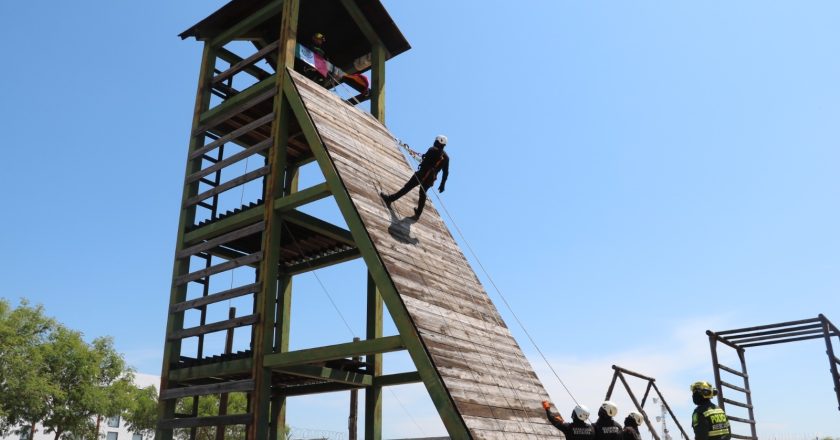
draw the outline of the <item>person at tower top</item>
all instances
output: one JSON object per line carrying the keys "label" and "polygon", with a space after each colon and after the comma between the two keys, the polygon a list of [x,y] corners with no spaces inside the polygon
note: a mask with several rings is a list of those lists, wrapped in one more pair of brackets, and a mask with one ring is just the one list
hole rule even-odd
{"label": "person at tower top", "polygon": [[612,440],[620,440],[622,437],[622,433],[623,427],[612,418],[618,414],[618,407],[612,402],[607,400],[602,403],[598,413],[598,418],[593,425],[595,429],[595,439]]}
{"label": "person at tower top", "polygon": [[571,414],[572,422],[565,422],[561,415],[554,413],[550,410],[551,405],[549,401],[543,401],[542,405],[545,410],[549,422],[563,433],[567,440],[591,440],[595,438],[595,432],[593,426],[588,423],[590,412],[584,405],[576,405]]}
{"label": "person at tower top", "polygon": [[417,171],[413,174],[399,191],[390,195],[380,192],[380,196],[383,200],[388,208],[390,209],[392,203],[406,194],[415,187],[420,186],[418,204],[414,211],[413,219],[418,220],[424,208],[427,196],[426,193],[434,184],[437,178],[438,172],[443,172],[442,179],[437,191],[441,192],[445,192],[445,185],[448,178],[449,170],[449,157],[444,149],[448,141],[447,137],[443,135],[438,135],[435,139],[434,143],[423,155]]}
{"label": "person at tower top", "polygon": [[697,406],[693,412],[692,417],[692,425],[695,436],[695,440],[730,440],[731,436],[730,424],[724,411],[711,402],[712,398],[717,395],[717,391],[712,385],[705,381],[697,381],[690,386],[693,401]]}

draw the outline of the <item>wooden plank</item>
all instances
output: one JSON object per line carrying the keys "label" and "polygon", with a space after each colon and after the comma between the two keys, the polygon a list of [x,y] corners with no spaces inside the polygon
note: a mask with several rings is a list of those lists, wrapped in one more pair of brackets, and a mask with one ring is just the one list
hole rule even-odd
{"label": "wooden plank", "polygon": [[193,133],[199,135],[215,127],[222,122],[239,115],[247,110],[272,98],[276,95],[276,91],[272,88],[268,88],[275,78],[272,76],[265,80],[250,87],[244,91],[226,100],[220,104],[204,113],[202,116],[202,125],[197,128]]}
{"label": "wooden plank", "polygon": [[307,363],[311,363],[359,356],[369,353],[383,353],[404,350],[405,347],[400,336],[390,336],[377,339],[346,343],[287,352],[270,354],[265,356],[265,367],[274,368],[279,368]]}
{"label": "wooden plank", "polygon": [[240,35],[249,31],[270,18],[280,13],[283,10],[284,0],[274,0],[264,6],[257,11],[237,23],[232,25],[224,31],[208,42],[211,47],[219,47],[223,46]]}
{"label": "wooden plank", "polygon": [[202,335],[228,329],[241,327],[254,324],[258,322],[259,318],[258,314],[253,314],[208,324],[184,329],[173,332],[167,336],[168,339],[173,340]]}
{"label": "wooden plank", "polygon": [[[218,48],[217,57],[232,65],[240,62],[244,59],[234,53],[224,48]],[[253,65],[249,65],[242,70],[260,81],[271,76],[271,73]]]}
{"label": "wooden plank", "polygon": [[194,299],[171,305],[170,308],[170,313],[175,313],[207,305],[257,292],[261,283],[253,283],[247,285],[201,297]]}
{"label": "wooden plank", "polygon": [[217,75],[212,79],[212,83],[218,83],[227,79],[233,76],[247,67],[264,58],[271,52],[277,49],[280,40],[277,40],[264,47],[250,56],[232,65],[228,69]]}
{"label": "wooden plank", "polygon": [[234,163],[238,162],[267,149],[271,146],[273,139],[269,138],[241,151],[221,161],[217,162],[213,165],[195,173],[187,177],[188,184],[222,169]]}
{"label": "wooden plank", "polygon": [[268,175],[269,169],[267,165],[262,167],[232,179],[216,187],[206,191],[185,201],[185,206],[192,206],[200,201],[221,193],[256,179]]}
{"label": "wooden plank", "polygon": [[252,419],[251,414],[239,414],[233,415],[187,418],[167,419],[158,421],[158,429],[176,429],[197,427],[206,426],[219,426],[246,425],[250,424]]}
{"label": "wooden plank", "polygon": [[176,277],[174,281],[175,285],[180,285],[222,272],[260,261],[262,257],[262,252],[257,252],[255,253],[222,263],[184,275]]}
{"label": "wooden plank", "polygon": [[254,384],[253,380],[249,379],[244,380],[230,381],[211,384],[190,386],[168,389],[161,393],[159,398],[164,400],[171,399],[176,399],[191,396],[199,396],[213,394],[219,394],[233,392],[241,392],[253,390]]}
{"label": "wooden plank", "polygon": [[219,377],[234,376],[248,373],[251,369],[252,359],[247,358],[243,359],[228,360],[204,365],[174,369],[170,370],[169,379],[173,382],[182,382],[211,377]]}
{"label": "wooden plank", "polygon": [[184,235],[184,241],[186,245],[191,245],[201,241],[211,239],[220,235],[240,228],[252,223],[262,220],[264,206],[260,205],[243,211],[212,223],[203,226]]}
{"label": "wooden plank", "polygon": [[274,117],[273,111],[272,112],[245,125],[207,144],[191,153],[189,158],[194,159],[204,155],[213,150],[221,145],[234,140],[243,135],[272,121]]}
{"label": "wooden plank", "polygon": [[328,184],[324,182],[291,194],[287,196],[275,199],[273,206],[275,210],[283,212],[291,210],[303,205],[325,198],[331,195],[331,191]]}
{"label": "wooden plank", "polygon": [[358,386],[370,386],[373,382],[372,375],[318,366],[308,365],[297,365],[275,369],[275,371],[296,376],[325,380],[331,382],[347,384]]}
{"label": "wooden plank", "polygon": [[264,227],[264,223],[257,223],[229,233],[228,233],[204,242],[176,252],[176,258],[183,258],[203,252],[218,246],[246,236],[252,235],[263,231]]}

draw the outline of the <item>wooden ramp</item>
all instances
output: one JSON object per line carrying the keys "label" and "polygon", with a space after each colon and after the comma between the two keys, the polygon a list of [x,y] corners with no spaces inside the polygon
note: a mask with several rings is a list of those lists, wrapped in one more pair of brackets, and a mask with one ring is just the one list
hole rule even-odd
{"label": "wooden ramp", "polygon": [[[549,399],[547,393],[430,200],[418,223],[408,219],[417,203],[417,189],[393,204],[396,212],[389,212],[377,192],[392,193],[399,189],[413,173],[413,168],[401,153],[389,131],[370,115],[344,103],[341,99],[294,72],[290,72],[296,88],[329,156],[355,207],[437,373],[472,437],[478,439],[528,439],[563,438],[563,434],[548,423],[540,401]],[[465,164],[456,153],[452,160],[454,174]]]}

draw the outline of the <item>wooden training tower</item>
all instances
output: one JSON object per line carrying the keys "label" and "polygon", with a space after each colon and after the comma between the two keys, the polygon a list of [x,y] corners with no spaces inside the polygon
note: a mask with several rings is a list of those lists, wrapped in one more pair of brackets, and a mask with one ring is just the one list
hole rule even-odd
{"label": "wooden training tower", "polygon": [[[234,0],[181,35],[204,42],[178,231],[162,373],[157,440],[172,440],[174,430],[189,429],[194,440],[197,427],[217,426],[216,439],[224,439],[224,427],[245,427],[248,440],[281,439],[287,397],[364,389],[365,439],[381,439],[382,387],[423,382],[452,439],[536,439],[564,437],[546,419],[539,402],[549,397],[433,205],[428,207],[417,223],[398,214],[416,205],[416,192],[394,204],[397,211],[387,210],[377,193],[397,190],[414,172],[384,124],[385,61],[409,49],[409,45],[378,0]],[[368,290],[359,294],[367,306],[367,331],[363,340],[289,351],[289,331],[292,318],[293,279],[297,275],[362,257],[367,269]],[[357,82],[354,102],[370,100],[369,114],[327,89],[351,75],[367,72],[372,80],[369,92]],[[347,229],[299,210],[303,206],[329,197],[336,202]],[[405,350],[416,366],[415,372],[382,375],[382,354]],[[197,398],[186,415],[178,400],[209,395],[220,395],[219,415],[199,417]],[[299,168],[314,162],[323,175],[323,183],[299,189]],[[314,56],[306,46],[315,31],[329,34],[326,57]],[[247,393],[247,413],[227,414],[225,404],[229,393]],[[247,315],[238,316],[223,305],[233,299],[254,304]],[[250,336],[249,349],[232,353],[233,332]],[[383,337],[382,323],[385,306],[399,334]],[[233,284],[233,269],[253,275],[246,283]],[[244,185],[261,184],[259,195],[245,199]],[[226,342],[215,348],[212,337],[227,332]]]}

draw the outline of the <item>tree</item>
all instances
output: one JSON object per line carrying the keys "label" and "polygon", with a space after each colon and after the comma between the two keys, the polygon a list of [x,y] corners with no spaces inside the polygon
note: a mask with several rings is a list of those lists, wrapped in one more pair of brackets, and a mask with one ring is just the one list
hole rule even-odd
{"label": "tree", "polygon": [[134,388],[131,392],[130,404],[123,416],[129,431],[148,437],[154,434],[157,424],[157,412],[158,394],[157,390],[153,385],[145,388]]}
{"label": "tree", "polygon": [[42,306],[31,307],[24,299],[16,309],[11,309],[8,301],[0,300],[0,435],[8,435],[12,427],[29,427],[31,439],[34,435],[35,425],[46,417],[49,411],[48,405],[51,397],[61,393],[51,380],[45,360],[47,344],[50,336],[57,326],[55,321],[45,316]]}

